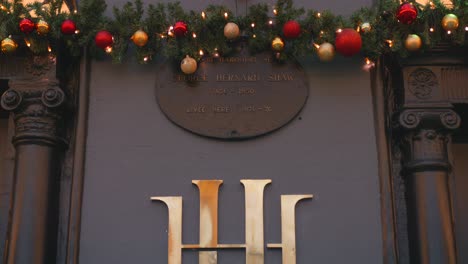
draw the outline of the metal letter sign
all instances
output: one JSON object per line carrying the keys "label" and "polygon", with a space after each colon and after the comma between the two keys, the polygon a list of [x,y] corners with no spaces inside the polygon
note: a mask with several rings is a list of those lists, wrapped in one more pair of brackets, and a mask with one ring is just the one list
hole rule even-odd
{"label": "metal letter sign", "polygon": [[[241,180],[245,190],[245,223],[246,229],[245,237],[246,239],[245,244],[218,244],[218,192],[223,180],[195,180],[191,182],[198,187],[200,195],[200,233],[199,244],[182,244],[182,197],[178,196],[162,197],[150,197],[154,201],[160,201],[166,204],[168,208],[169,221],[168,234],[168,264],[182,264],[182,249],[200,250],[199,255],[199,264],[217,264],[217,250],[221,249],[238,248],[246,249],[246,264],[264,264],[264,239],[263,196],[265,186],[272,182],[268,178],[266,180]],[[295,207],[298,202],[304,199],[312,198],[312,195],[281,195],[281,226],[282,242],[278,244],[268,244],[267,248],[278,248],[282,249],[282,264],[296,264],[295,212]]]}

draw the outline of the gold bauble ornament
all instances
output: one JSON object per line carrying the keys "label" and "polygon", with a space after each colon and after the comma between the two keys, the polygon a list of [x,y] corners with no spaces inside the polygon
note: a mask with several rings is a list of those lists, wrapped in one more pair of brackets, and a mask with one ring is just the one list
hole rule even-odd
{"label": "gold bauble ornament", "polygon": [[145,32],[141,30],[139,30],[135,32],[131,38],[131,39],[136,46],[142,47],[146,45],[148,41],[148,34]]}
{"label": "gold bauble ornament", "polygon": [[370,23],[369,22],[365,22],[363,23],[362,23],[360,27],[362,32],[366,33],[370,32],[372,28]]}
{"label": "gold bauble ornament", "polygon": [[50,29],[50,28],[49,24],[45,21],[44,20],[40,20],[36,25],[36,29],[39,34],[43,34],[43,35],[48,33]]}
{"label": "gold bauble ornament", "polygon": [[3,53],[10,53],[14,52],[17,48],[17,44],[11,39],[9,38],[5,38],[1,43],[1,48]]}
{"label": "gold bauble ornament", "polygon": [[449,31],[448,30],[452,31],[457,29],[459,25],[459,20],[457,16],[453,14],[448,14],[444,16],[442,20],[442,26],[445,30]]}
{"label": "gold bauble ornament", "polygon": [[195,73],[197,69],[197,64],[196,60],[187,55],[182,61],[180,67],[183,73],[187,74],[188,75]]}
{"label": "gold bauble ornament", "polygon": [[422,40],[421,39],[418,35],[414,34],[409,34],[405,42],[405,48],[409,51],[417,51],[421,48],[422,44]]}
{"label": "gold bauble ornament", "polygon": [[326,42],[322,44],[318,47],[317,54],[320,60],[326,62],[333,60],[333,59],[335,55],[335,49],[333,45],[329,43]]}
{"label": "gold bauble ornament", "polygon": [[272,44],[271,43],[272,48],[274,51],[278,51],[278,52],[283,50],[284,46],[284,42],[283,41],[280,37],[275,37],[277,38],[273,39]]}
{"label": "gold bauble ornament", "polygon": [[231,40],[236,39],[239,35],[240,34],[240,30],[238,25],[232,22],[230,22],[226,24],[224,28],[224,35],[227,39]]}

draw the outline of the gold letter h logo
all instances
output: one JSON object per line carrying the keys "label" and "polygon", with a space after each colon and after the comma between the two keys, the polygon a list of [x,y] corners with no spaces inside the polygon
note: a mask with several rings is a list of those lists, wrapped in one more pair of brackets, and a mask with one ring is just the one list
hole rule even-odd
{"label": "gold letter h logo", "polygon": [[[224,182],[221,180],[195,180],[191,182],[197,186],[200,194],[200,236],[198,245],[188,244],[182,244],[182,202],[183,198],[179,196],[161,197],[150,197],[154,201],[162,201],[168,208],[169,221],[168,234],[168,264],[182,264],[182,250],[187,249],[200,250],[199,255],[199,264],[217,264],[217,250],[221,249],[238,248],[243,248],[246,252],[246,264],[264,264],[264,239],[263,196],[265,188],[272,180],[241,180],[245,190],[245,244],[218,244],[218,198],[219,186]],[[295,205],[302,199],[312,198],[312,195],[281,195],[281,226],[282,242],[279,244],[268,244],[267,248],[278,248],[282,249],[282,264],[296,264],[296,256],[295,217]]]}

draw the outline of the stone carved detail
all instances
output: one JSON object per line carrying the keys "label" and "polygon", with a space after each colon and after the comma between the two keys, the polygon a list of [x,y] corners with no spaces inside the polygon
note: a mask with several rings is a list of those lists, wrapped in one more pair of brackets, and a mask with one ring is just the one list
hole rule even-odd
{"label": "stone carved detail", "polygon": [[31,63],[27,63],[26,66],[26,72],[27,72],[34,76],[41,76],[46,74],[50,72],[50,71],[53,65],[54,67],[56,62],[55,57],[51,56],[34,56],[32,59]]}
{"label": "stone carved detail", "polygon": [[401,112],[399,116],[399,120],[398,125],[405,129],[410,130],[418,128],[431,128],[446,129],[450,130],[457,129],[460,125],[460,118],[457,113],[450,109],[408,109]]}
{"label": "stone carved detail", "polygon": [[63,105],[65,101],[65,96],[63,91],[57,87],[34,90],[23,90],[9,89],[1,96],[1,104],[3,108],[14,113],[15,127],[15,135],[13,142],[16,144],[24,140],[28,141],[35,140],[43,142],[41,143],[54,144],[65,142],[61,137],[61,125],[62,119],[60,113],[59,106]]}
{"label": "stone carved detail", "polygon": [[410,92],[416,97],[420,99],[429,99],[432,95],[432,91],[438,87],[438,81],[436,75],[431,70],[424,68],[418,68],[411,73],[409,77],[408,86]]}
{"label": "stone carved detail", "polygon": [[459,127],[460,123],[460,118],[452,109],[407,109],[400,113],[399,120],[399,124],[404,130],[401,147],[404,154],[403,163],[404,169],[410,172],[432,170],[442,170],[447,171],[451,168],[448,160],[447,145],[450,139],[450,131]]}

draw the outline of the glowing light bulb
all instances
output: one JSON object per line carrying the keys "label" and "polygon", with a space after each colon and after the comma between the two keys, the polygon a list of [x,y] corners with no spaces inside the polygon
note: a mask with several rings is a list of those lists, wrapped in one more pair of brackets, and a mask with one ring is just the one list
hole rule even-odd
{"label": "glowing light bulb", "polygon": [[255,23],[251,23],[251,27],[254,28],[255,27]]}
{"label": "glowing light bulb", "polygon": [[202,56],[204,55],[203,49],[202,51],[200,48],[199,53],[199,55]]}
{"label": "glowing light bulb", "polygon": [[386,44],[387,43],[389,47],[393,47],[393,41],[391,40],[386,40]]}
{"label": "glowing light bulb", "polygon": [[342,31],[342,29],[340,28],[336,30],[337,33],[341,33]]}
{"label": "glowing light bulb", "polygon": [[448,30],[447,33],[449,35],[452,33],[451,30]]}
{"label": "glowing light bulb", "polygon": [[431,27],[429,30],[430,32],[434,32],[434,28]]}
{"label": "glowing light bulb", "polygon": [[319,18],[321,17],[321,13],[319,11],[317,14],[318,19]]}
{"label": "glowing light bulb", "polygon": [[273,9],[273,11],[274,15],[278,15],[278,13],[277,9]]}
{"label": "glowing light bulb", "polygon": [[251,37],[256,38],[256,34],[252,34],[254,35]]}
{"label": "glowing light bulb", "polygon": [[206,13],[204,11],[200,13],[202,14],[201,15],[202,19],[206,19]]}
{"label": "glowing light bulb", "polygon": [[468,26],[466,26],[465,29],[465,31],[468,31]]}
{"label": "glowing light bulb", "polygon": [[73,33],[78,34],[81,32],[79,30],[74,30],[76,31]]}
{"label": "glowing light bulb", "polygon": [[109,54],[110,53],[111,53],[113,49],[111,48],[113,47],[109,46],[105,48],[105,52]]}
{"label": "glowing light bulb", "polygon": [[150,59],[148,57],[144,57],[143,60],[145,62],[146,62]]}
{"label": "glowing light bulb", "polygon": [[273,25],[273,21],[271,20],[267,23],[269,23],[269,25]]}
{"label": "glowing light bulb", "polygon": [[197,37],[196,33],[193,33],[192,36],[193,38],[197,38]]}
{"label": "glowing light bulb", "polygon": [[48,47],[48,51],[49,53],[52,52],[52,49],[49,45]]}
{"label": "glowing light bulb", "polygon": [[224,18],[227,19],[228,19],[228,13],[226,11],[224,14]]}

